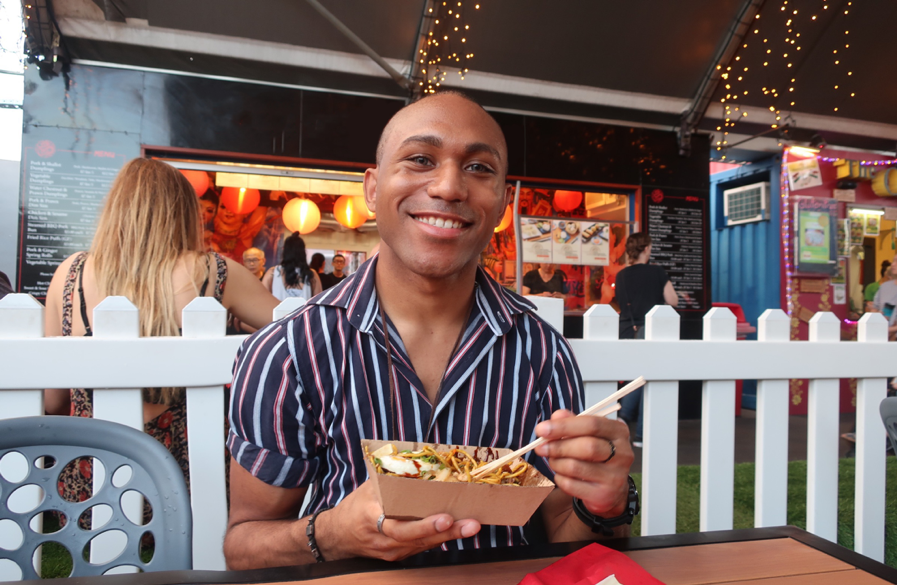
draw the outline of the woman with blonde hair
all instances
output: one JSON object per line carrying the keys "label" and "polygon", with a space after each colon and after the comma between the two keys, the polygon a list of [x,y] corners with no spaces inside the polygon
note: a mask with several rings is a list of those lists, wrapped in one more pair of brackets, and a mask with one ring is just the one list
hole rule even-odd
{"label": "woman with blonde hair", "polygon": [[[270,322],[277,301],[248,270],[238,263],[214,253],[205,253],[200,207],[196,193],[183,175],[165,162],[138,158],[127,163],[118,174],[105,201],[90,250],[72,255],[57,267],[47,292],[45,330],[47,336],[92,336],[90,316],[98,303],[107,296],[118,295],[126,297],[139,309],[140,336],[180,336],[182,309],[197,296],[214,297],[227,309],[251,326],[260,327]],[[170,449],[187,476],[186,409],[185,392],[181,387],[144,389],[144,429]],[[45,391],[45,408],[48,414],[70,414],[74,416],[92,416],[92,392],[85,389],[64,390],[54,389]],[[89,481],[80,482],[76,477],[66,491],[89,489]]]}

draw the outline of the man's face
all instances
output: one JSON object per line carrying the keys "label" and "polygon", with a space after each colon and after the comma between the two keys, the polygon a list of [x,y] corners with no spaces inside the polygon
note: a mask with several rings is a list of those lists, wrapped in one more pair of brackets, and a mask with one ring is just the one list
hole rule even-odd
{"label": "man's face", "polygon": [[203,225],[208,225],[212,220],[215,216],[217,210],[217,206],[213,202],[205,200],[200,200],[201,216],[202,221]]}
{"label": "man's face", "polygon": [[259,255],[253,253],[249,254],[243,256],[243,264],[250,272],[255,273],[258,271],[262,264],[262,258],[259,257]]}
{"label": "man's face", "polygon": [[377,169],[368,169],[365,176],[365,197],[369,208],[377,213],[377,221],[382,241],[381,257],[395,259],[411,272],[427,278],[444,278],[459,274],[463,269],[474,270],[480,253],[491,238],[511,197],[511,187],[505,183],[507,152],[503,136],[497,124],[478,106],[458,96],[446,95],[430,98],[399,113],[387,128]]}
{"label": "man's face", "polygon": [[346,262],[343,257],[333,257],[332,264],[334,273],[341,273],[345,267]]}

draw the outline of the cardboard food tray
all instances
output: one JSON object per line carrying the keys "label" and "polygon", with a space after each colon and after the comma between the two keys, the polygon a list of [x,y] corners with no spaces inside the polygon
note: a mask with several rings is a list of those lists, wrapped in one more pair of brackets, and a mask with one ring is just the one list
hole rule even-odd
{"label": "cardboard food tray", "polygon": [[[521,526],[527,523],[530,518],[556,486],[531,465],[521,486],[430,481],[388,475],[378,474],[369,458],[365,456],[365,465],[387,518],[401,520],[416,520],[440,513],[448,513],[456,520],[474,519],[485,525],[500,525]],[[457,447],[485,461],[496,459],[512,451],[507,449],[494,449],[478,447],[377,440],[361,440],[362,448],[372,452],[386,444],[393,444],[398,451],[408,450],[417,451],[430,444],[438,451],[447,451]]]}

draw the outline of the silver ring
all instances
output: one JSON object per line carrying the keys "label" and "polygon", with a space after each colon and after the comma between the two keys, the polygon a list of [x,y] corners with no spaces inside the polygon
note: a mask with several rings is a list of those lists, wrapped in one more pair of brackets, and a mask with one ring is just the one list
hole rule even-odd
{"label": "silver ring", "polygon": [[377,522],[377,529],[380,534],[386,536],[383,532],[382,527],[383,523],[386,518],[385,513],[380,515]]}

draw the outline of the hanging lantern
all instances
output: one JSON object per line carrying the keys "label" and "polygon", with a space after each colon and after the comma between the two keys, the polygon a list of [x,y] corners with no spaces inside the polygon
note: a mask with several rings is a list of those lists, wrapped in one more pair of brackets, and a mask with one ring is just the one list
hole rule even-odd
{"label": "hanging lantern", "polygon": [[303,235],[310,233],[316,229],[320,222],[320,210],[314,202],[304,199],[291,199],[284,207],[282,214],[282,220],[287,229],[293,232],[297,232]]}
{"label": "hanging lantern", "polygon": [[497,227],[494,230],[495,233],[501,232],[509,227],[513,219],[513,208],[510,204],[506,209],[501,221]]}
{"label": "hanging lantern", "polygon": [[557,210],[567,212],[574,210],[582,203],[583,197],[582,192],[572,191],[556,190],[554,196],[554,206]]}
{"label": "hanging lantern", "polygon": [[201,197],[208,189],[210,185],[208,174],[204,171],[189,170],[179,169],[180,171],[187,179],[193,187],[198,197]]}
{"label": "hanging lantern", "polygon": [[229,187],[222,189],[221,202],[227,209],[236,214],[242,215],[249,214],[257,208],[260,202],[260,194],[257,189]]}
{"label": "hanging lantern", "polygon": [[361,197],[344,195],[337,199],[334,205],[333,212],[334,216],[338,223],[350,229],[354,229],[359,227],[367,221],[367,215],[358,211],[358,201]]}

